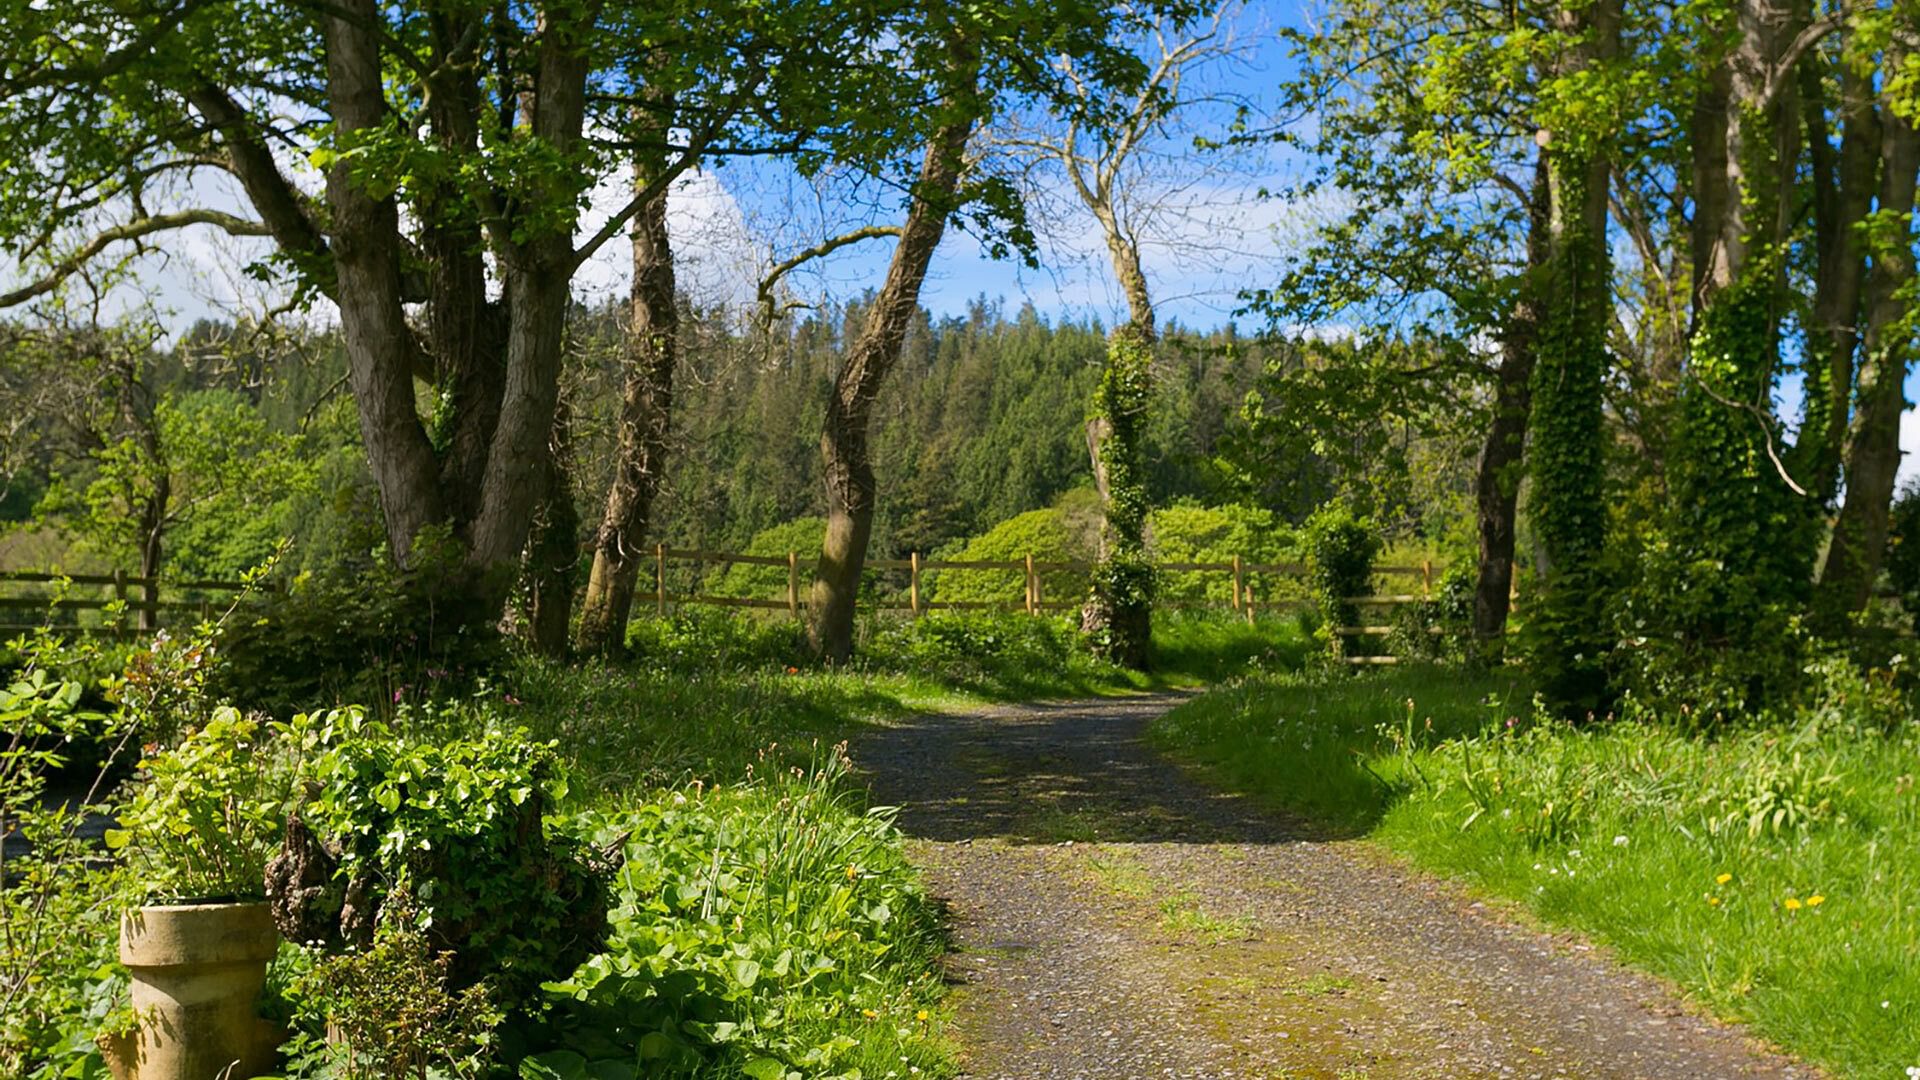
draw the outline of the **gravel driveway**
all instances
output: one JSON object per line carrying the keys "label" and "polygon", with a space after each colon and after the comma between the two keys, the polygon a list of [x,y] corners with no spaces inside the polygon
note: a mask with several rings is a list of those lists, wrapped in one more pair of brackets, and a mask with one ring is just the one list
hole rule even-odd
{"label": "gravel driveway", "polygon": [[952,959],[968,1077],[996,1080],[1183,1078],[1710,1078],[1819,1076],[1682,1005],[1662,983],[1624,969],[1578,939],[1515,926],[1452,886],[1400,868],[1366,844],[1329,837],[1199,785],[1140,743],[1144,725],[1181,698],[1162,697],[1010,707],[963,715],[926,716],[874,734],[852,749],[881,803],[901,806],[900,822],[934,891],[953,911],[958,949]]}

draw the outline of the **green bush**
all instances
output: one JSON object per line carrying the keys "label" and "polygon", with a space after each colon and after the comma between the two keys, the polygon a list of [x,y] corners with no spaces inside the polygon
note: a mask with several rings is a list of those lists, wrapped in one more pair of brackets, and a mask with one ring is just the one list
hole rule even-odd
{"label": "green bush", "polygon": [[[486,980],[507,1010],[524,1003],[542,981],[561,976],[598,947],[606,926],[604,884],[586,849],[550,812],[567,792],[553,743],[534,743],[524,731],[487,730],[442,741],[408,739],[355,708],[296,717],[289,729],[305,757],[301,772],[308,794],[288,826],[285,848],[268,880],[283,934],[302,942],[364,944],[372,941],[380,907],[399,889],[410,895],[435,950],[452,953],[451,986],[459,990]],[[325,882],[316,895],[301,892],[301,883]]]}
{"label": "green bush", "polygon": [[215,643],[216,663],[210,681],[210,692],[243,708],[283,716],[313,708],[355,702],[371,702],[376,708],[463,691],[504,662],[507,651],[495,624],[472,609],[464,572],[449,555],[422,554],[418,570],[397,573],[381,561],[295,576],[283,590],[267,590],[243,602],[221,627]]}
{"label": "green bush", "polygon": [[785,616],[761,617],[690,605],[675,612],[666,619],[642,618],[629,623],[627,645],[633,662],[657,669],[688,674],[798,665],[808,654],[803,625]]}
{"label": "green bush", "polygon": [[1315,511],[1307,520],[1304,539],[1308,558],[1309,582],[1323,622],[1321,633],[1335,655],[1363,651],[1362,639],[1344,639],[1332,633],[1334,628],[1360,624],[1360,609],[1348,599],[1370,594],[1374,561],[1381,548],[1381,541],[1369,522],[1341,504],[1328,504]]}
{"label": "green bush", "polygon": [[938,916],[904,857],[887,811],[859,814],[843,798],[848,762],[836,751],[797,776],[779,771],[753,785],[667,792],[629,808],[592,815],[595,841],[623,847],[625,862],[616,879],[609,946],[552,989],[558,1003],[549,1025],[528,1037],[539,1050],[520,1065],[522,1077],[649,1076],[837,1077],[902,1075],[943,1076],[951,1072],[932,1012],[942,991],[937,960],[945,949]]}
{"label": "green bush", "polygon": [[[939,558],[969,561],[1023,561],[1030,554],[1039,562],[1092,561],[1099,527],[1097,502],[1090,491],[1072,493],[1051,508],[1026,512],[1002,522],[954,550],[940,553]],[[927,572],[923,581],[932,600],[945,603],[994,603],[1017,607],[1025,601],[1024,570],[994,570],[965,568]],[[1086,571],[1045,569],[1038,571],[1044,601],[1078,603],[1086,597],[1090,585]]]}
{"label": "green bush", "polygon": [[873,668],[905,672],[994,697],[1085,692],[1120,679],[1120,670],[1089,655],[1071,617],[1029,616],[1023,613],[937,612],[877,631],[862,652],[865,662]]}
{"label": "green bush", "polygon": [[[103,1063],[92,1038],[124,1006],[125,975],[115,955],[119,914],[139,896],[133,875],[123,867],[99,865],[98,850],[80,831],[90,817],[112,814],[113,761],[137,734],[138,720],[121,710],[98,707],[85,684],[67,673],[89,667],[98,659],[86,645],[70,646],[49,634],[20,639],[14,655],[15,670],[0,688],[0,816],[6,882],[0,888],[0,1052],[0,1076],[40,1080],[103,1075]],[[73,754],[77,747],[92,763],[82,767]]]}
{"label": "green bush", "polygon": [[[1188,502],[1154,510],[1150,518],[1150,550],[1159,562],[1192,562],[1231,563],[1237,555],[1247,564],[1285,563],[1299,557],[1293,532],[1266,510],[1233,504],[1209,507]],[[1167,600],[1216,602],[1225,608],[1232,601],[1232,577],[1225,572],[1163,572],[1157,595]],[[1301,595],[1297,578],[1291,575],[1246,573],[1242,582],[1262,600],[1290,598]]]}
{"label": "green bush", "polygon": [[[798,556],[803,601],[824,542],[825,519],[817,516],[808,516],[762,530],[753,537],[742,554],[785,559],[791,553]],[[709,573],[704,586],[714,595],[769,600],[784,600],[787,596],[789,574],[788,567],[734,563]]]}
{"label": "green bush", "polygon": [[265,866],[280,844],[282,826],[293,795],[292,764],[283,746],[275,746],[261,722],[224,706],[174,746],[141,762],[145,774],[119,818],[120,828],[107,831],[105,841],[110,849],[122,851],[150,898],[162,902],[202,902],[258,899],[264,896]]}

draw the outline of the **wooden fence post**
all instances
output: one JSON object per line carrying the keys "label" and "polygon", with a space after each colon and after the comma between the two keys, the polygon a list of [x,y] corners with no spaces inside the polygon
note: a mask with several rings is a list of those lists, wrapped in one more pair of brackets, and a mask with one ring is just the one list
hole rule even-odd
{"label": "wooden fence post", "polygon": [[1432,565],[1431,558],[1423,559],[1422,569],[1423,577],[1423,600],[1432,600]]}
{"label": "wooden fence post", "polygon": [[665,551],[664,544],[657,544],[656,549],[656,597],[657,613],[659,617],[665,618],[667,609],[667,587],[665,575]]}
{"label": "wooden fence post", "polygon": [[1243,572],[1243,561],[1241,555],[1235,554],[1233,558],[1232,571],[1232,605],[1236,610],[1242,608]]}
{"label": "wooden fence post", "polygon": [[787,596],[790,615],[796,619],[799,617],[798,588],[798,573],[797,552],[790,550],[788,554],[788,585]]}
{"label": "wooden fence post", "polygon": [[921,613],[920,586],[921,579],[920,555],[916,550],[910,553],[910,605],[912,614],[917,618]]}
{"label": "wooden fence post", "polygon": [[1037,614],[1037,582],[1033,555],[1029,550],[1025,557],[1025,589],[1026,611],[1030,617]]}

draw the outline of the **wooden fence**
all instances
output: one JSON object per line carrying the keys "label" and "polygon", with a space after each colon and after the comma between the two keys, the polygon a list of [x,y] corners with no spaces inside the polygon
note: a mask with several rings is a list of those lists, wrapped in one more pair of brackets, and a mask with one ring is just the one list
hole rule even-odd
{"label": "wooden fence", "polygon": [[[995,610],[1035,615],[1045,612],[1078,610],[1084,597],[1047,598],[1042,577],[1048,572],[1088,574],[1096,564],[1081,560],[1037,560],[1030,554],[1019,560],[967,560],[923,558],[917,551],[905,559],[868,559],[864,565],[871,571],[907,571],[905,595],[881,599],[869,609],[915,614],[946,610]],[[779,611],[798,619],[807,605],[802,559],[796,550],[777,556],[659,547],[654,552],[654,607],[662,618],[679,605],[706,605]],[[1159,599],[1155,606],[1162,609],[1225,608],[1238,612],[1252,625],[1260,611],[1297,610],[1311,605],[1303,587],[1307,566],[1296,563],[1254,563],[1237,556],[1230,561],[1156,563],[1160,573],[1216,574],[1230,582],[1227,604],[1212,600]],[[939,601],[928,598],[923,575],[954,571],[1018,573],[1023,583],[1022,596],[1001,601]],[[747,597],[698,592],[698,585],[711,579],[700,569],[738,564],[786,569],[785,597]],[[1375,579],[1405,579],[1404,591],[1347,598],[1368,616],[1432,597],[1437,567],[1429,560],[1417,565],[1376,565]],[[1256,581],[1276,576],[1301,582],[1300,595],[1284,597],[1257,596]],[[1388,637],[1393,628],[1376,620],[1360,625],[1333,628],[1336,635],[1352,639]],[[670,588],[670,563],[692,563],[694,588],[679,593]],[[1348,656],[1353,664],[1390,664],[1397,661],[1392,655]]]}
{"label": "wooden fence", "polygon": [[[239,582],[177,581],[124,574],[60,574],[30,571],[0,571],[0,636],[29,631],[54,621],[80,632],[129,636],[179,622],[182,614],[194,621],[211,616],[247,587]],[[1037,614],[1079,609],[1083,596],[1048,597],[1044,585],[1046,574],[1090,574],[1095,564],[1082,560],[980,560],[928,559],[916,552],[905,559],[868,559],[865,566],[875,572],[906,573],[905,590],[871,604],[870,609],[918,615],[936,611],[991,610]],[[802,558],[796,550],[777,556],[659,547],[655,546],[652,602],[661,617],[680,606],[697,605],[777,611],[799,619],[807,605]],[[1225,608],[1253,623],[1259,612],[1296,610],[1309,606],[1304,585],[1306,566],[1295,563],[1253,563],[1236,556],[1232,561],[1156,563],[1160,573],[1214,575],[1230,584],[1225,601],[1205,599],[1162,599],[1155,606],[1162,609]],[[953,572],[1013,572],[1023,583],[1021,596],[1000,600],[938,601],[930,598],[924,575]],[[1347,600],[1369,616],[1432,597],[1436,567],[1429,560],[1418,565],[1375,566],[1376,581],[1404,580],[1402,592],[1381,591]],[[703,570],[734,565],[785,569],[785,596],[738,596],[702,591],[712,580]],[[1336,635],[1353,639],[1388,636],[1392,628],[1374,618],[1360,625],[1333,628]],[[1299,584],[1292,596],[1259,595],[1259,585],[1278,578]],[[670,584],[672,563],[691,564],[687,588],[677,591]],[[1392,656],[1351,656],[1349,663],[1392,664]],[[60,619],[59,612],[75,612],[71,625]],[[98,619],[85,619],[83,612],[100,612]]]}
{"label": "wooden fence", "polygon": [[[248,587],[239,582],[160,579],[117,572],[110,574],[65,574],[31,571],[0,571],[0,636],[9,636],[51,624],[81,632],[127,637],[184,621],[197,621],[211,617]],[[62,612],[72,612],[72,623],[65,622]]]}

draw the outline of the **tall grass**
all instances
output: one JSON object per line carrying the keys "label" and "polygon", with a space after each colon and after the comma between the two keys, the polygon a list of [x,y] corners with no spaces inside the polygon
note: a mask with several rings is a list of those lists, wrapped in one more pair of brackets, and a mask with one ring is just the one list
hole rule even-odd
{"label": "tall grass", "polygon": [[1347,834],[1369,836],[1419,863],[1521,903],[1548,921],[1584,930],[1630,962],[1673,980],[1699,1001],[1845,1076],[1899,1078],[1920,1060],[1920,730],[1891,691],[1835,670],[1817,704],[1773,725],[1702,737],[1637,722],[1579,728],[1535,718],[1526,706],[1526,686],[1509,677],[1411,669],[1357,677],[1297,675],[1256,679],[1209,694],[1165,717],[1153,735],[1162,746],[1222,780]]}

